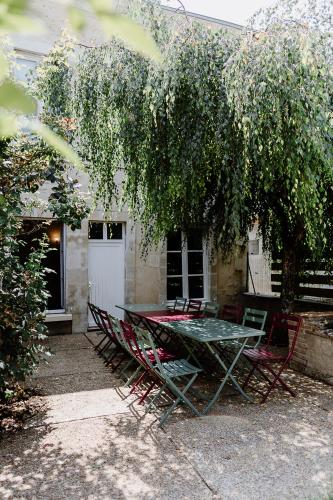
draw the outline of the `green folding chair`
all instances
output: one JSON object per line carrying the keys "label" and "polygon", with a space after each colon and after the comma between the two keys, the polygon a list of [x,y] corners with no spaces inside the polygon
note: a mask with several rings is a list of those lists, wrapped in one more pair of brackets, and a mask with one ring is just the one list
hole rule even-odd
{"label": "green folding chair", "polygon": [[[245,308],[242,323],[243,326],[248,326],[263,331],[264,329],[267,317],[267,311],[263,310],[260,310],[252,308]],[[260,337],[255,345],[248,345],[244,347],[248,348],[252,348],[257,347],[261,340]]]}
{"label": "green folding chair", "polygon": [[[135,331],[137,335],[137,340],[144,356],[147,364],[150,368],[151,372],[161,381],[161,387],[148,406],[147,411],[156,403],[163,393],[167,390],[172,394],[175,399],[168,409],[160,416],[160,425],[161,428],[179,404],[183,403],[189,407],[196,416],[200,416],[200,413],[189,399],[186,394],[194,383],[198,375],[202,370],[193,365],[184,359],[179,359],[161,363],[152,335],[148,332],[136,326]],[[148,354],[147,345],[150,353],[154,353],[154,361],[152,362]]]}
{"label": "green folding chair", "polygon": [[205,302],[204,307],[202,311],[202,314],[206,317],[218,318],[219,313],[220,309],[220,305],[218,303],[214,302]]}
{"label": "green folding chair", "polygon": [[[258,330],[264,330],[264,328],[267,316],[267,311],[250,308],[245,308],[243,317],[242,321],[242,325],[257,329]],[[225,358],[230,360],[230,354],[240,347],[241,343],[239,340],[231,340],[229,341],[218,345],[219,352],[224,355]],[[257,348],[262,338],[259,337],[258,341],[254,344],[246,344],[245,347],[246,349]],[[240,365],[243,363],[239,363],[239,367]]]}
{"label": "green folding chair", "polygon": [[[114,333],[119,343],[122,347],[124,351],[129,355],[129,359],[125,366],[124,366],[120,372],[120,376],[124,377],[125,383],[125,387],[129,386],[132,382],[138,376],[140,372],[144,368],[139,364],[137,362],[137,360],[133,355],[129,348],[128,343],[125,339],[123,331],[121,327],[120,320],[116,318],[109,315],[110,321],[112,325]],[[134,364],[137,366],[133,373],[128,377],[125,372]]]}
{"label": "green folding chair", "polygon": [[249,326],[260,330],[264,330],[264,328],[267,316],[267,311],[250,308],[245,308],[242,323],[243,326]]}
{"label": "green folding chair", "polygon": [[172,310],[174,312],[179,311],[184,312],[186,307],[187,299],[183,297],[178,297],[178,295],[175,299],[174,303],[172,306],[168,306],[168,309]]}

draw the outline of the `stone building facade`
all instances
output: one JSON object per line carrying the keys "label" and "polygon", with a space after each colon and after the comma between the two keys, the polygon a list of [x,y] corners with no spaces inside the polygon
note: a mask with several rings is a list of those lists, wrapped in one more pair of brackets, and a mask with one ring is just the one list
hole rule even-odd
{"label": "stone building facade", "polygon": [[[111,235],[103,210],[96,210],[84,221],[80,230],[71,231],[68,227],[61,228],[59,235],[54,236],[55,245],[59,245],[59,297],[58,304],[48,311],[46,320],[51,330],[70,331],[77,333],[86,331],[89,322],[87,306],[88,299],[95,300],[102,306],[116,314],[115,304],[120,302],[131,303],[160,303],[170,298],[173,290],[178,293],[182,290],[182,295],[217,301],[223,303],[232,301],[246,287],[246,256],[240,249],[227,264],[217,255],[212,258],[204,245],[200,248],[191,247],[168,249],[165,242],[151,249],[145,261],[141,256],[140,247],[141,234],[140,227],[131,220],[128,213],[115,209],[110,215],[117,237]],[[13,42],[22,73],[31,68],[45,55],[59,36],[65,24],[66,15],[63,4],[47,0],[35,0],[32,4],[34,9],[44,20],[46,27],[44,35],[31,36],[23,35],[13,37]],[[101,38],[98,24],[92,19],[82,36],[84,43],[98,42]],[[240,27],[214,19],[193,15],[200,20],[213,26],[223,26],[228,30],[236,30]],[[30,219],[50,218],[50,214],[43,214],[35,212]],[[84,189],[88,189],[88,179],[83,176],[80,180]],[[178,15],[171,9],[167,9],[170,15]],[[203,292],[197,297],[200,288]],[[45,185],[44,192],[48,189]]]}

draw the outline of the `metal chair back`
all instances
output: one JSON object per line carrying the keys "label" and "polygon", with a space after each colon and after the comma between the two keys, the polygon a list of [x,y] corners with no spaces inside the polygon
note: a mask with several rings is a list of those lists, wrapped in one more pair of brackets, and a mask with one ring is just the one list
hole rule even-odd
{"label": "metal chair back", "polygon": [[287,329],[288,337],[292,335],[292,339],[289,343],[288,357],[289,362],[293,355],[301,328],[302,324],[302,319],[300,316],[283,313],[274,313],[272,317],[272,322],[267,341],[267,346],[271,345],[273,335],[276,330]]}
{"label": "metal chair back", "polygon": [[187,301],[187,299],[183,297],[176,297],[174,304],[173,311],[182,311],[182,313],[185,309]]}
{"label": "metal chair back", "polygon": [[193,299],[189,299],[186,310],[188,312],[199,313],[201,309],[202,305],[202,301],[201,300]]}
{"label": "metal chair back", "polygon": [[223,320],[239,324],[242,322],[243,312],[243,306],[240,304],[225,304],[222,309],[221,318]]}
{"label": "metal chair back", "polygon": [[218,303],[212,302],[206,302],[202,311],[203,315],[208,317],[217,318],[218,318],[219,313],[220,309],[220,305]]}
{"label": "metal chair back", "polygon": [[245,308],[244,314],[243,316],[242,325],[247,326],[249,326],[255,328],[259,330],[264,330],[264,328],[267,316],[267,311],[250,308]]}

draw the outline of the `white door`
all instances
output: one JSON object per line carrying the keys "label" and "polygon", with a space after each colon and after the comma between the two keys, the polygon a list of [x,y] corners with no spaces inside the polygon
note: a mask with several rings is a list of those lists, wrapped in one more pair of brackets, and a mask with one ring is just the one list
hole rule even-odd
{"label": "white door", "polygon": [[[90,302],[105,310],[115,317],[122,318],[122,310],[116,308],[115,305],[124,303],[125,266],[124,267],[125,248],[124,239],[104,239],[89,239],[88,254],[88,275],[90,291]],[[89,313],[89,325],[93,327],[94,321]]]}

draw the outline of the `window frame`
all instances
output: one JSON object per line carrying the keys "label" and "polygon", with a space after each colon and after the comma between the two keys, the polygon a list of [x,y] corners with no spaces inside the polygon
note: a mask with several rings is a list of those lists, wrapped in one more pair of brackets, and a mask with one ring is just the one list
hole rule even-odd
{"label": "window frame", "polygon": [[[167,299],[167,286],[168,278],[182,278],[182,296],[188,298],[189,298],[189,277],[196,276],[203,276],[203,283],[204,297],[192,297],[190,298],[201,300],[210,300],[209,273],[209,261],[207,243],[202,237],[202,249],[197,249],[189,250],[186,234],[182,230],[181,235],[181,250],[168,250],[166,247],[166,254],[171,253],[181,253],[182,274],[173,275],[169,275],[166,267],[166,294],[167,302],[171,302],[175,299]],[[197,253],[202,251],[203,267],[203,272],[198,274],[190,273],[188,271],[188,253]]]}
{"label": "window frame", "polygon": [[[36,67],[39,65],[42,59],[46,54],[44,53],[35,52],[18,48],[15,48],[14,51],[15,57],[15,61],[18,65],[21,64],[17,61],[19,60],[36,63]],[[41,101],[37,100],[36,99],[37,106],[36,113],[35,117],[38,118],[41,113],[43,109],[43,105]],[[15,74],[15,77],[20,84],[21,82],[24,86],[25,85],[27,84],[26,80],[17,79]]]}
{"label": "window frame", "polygon": [[[118,221],[93,220],[88,220],[88,241],[101,242],[114,242],[125,241],[125,226],[124,222]],[[94,223],[103,224],[103,238],[89,238],[89,225],[90,223]],[[107,224],[121,224],[122,230],[122,237],[121,239],[117,238],[112,238],[108,239]]]}

